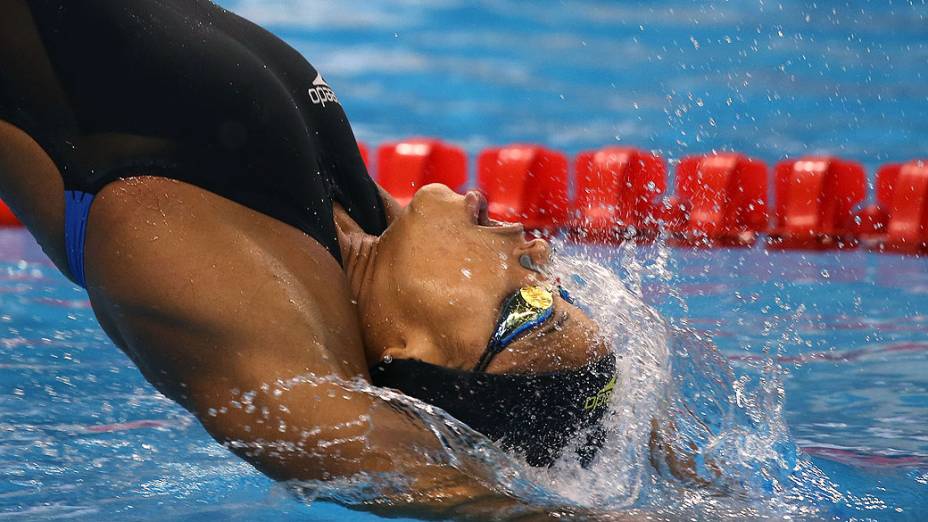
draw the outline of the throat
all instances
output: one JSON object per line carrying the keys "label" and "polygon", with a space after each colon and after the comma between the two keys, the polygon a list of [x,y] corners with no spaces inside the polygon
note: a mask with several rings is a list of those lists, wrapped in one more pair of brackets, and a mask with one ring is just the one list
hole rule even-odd
{"label": "throat", "polygon": [[347,277],[353,302],[361,308],[366,303],[374,275],[375,260],[378,250],[379,236],[368,234],[355,222],[344,208],[336,202],[333,206],[333,215],[338,236],[338,242],[342,260],[342,265]]}
{"label": "throat", "polygon": [[348,234],[342,248],[343,266],[348,279],[352,300],[360,306],[367,299],[373,276],[374,261],[377,254],[377,237],[365,234]]}

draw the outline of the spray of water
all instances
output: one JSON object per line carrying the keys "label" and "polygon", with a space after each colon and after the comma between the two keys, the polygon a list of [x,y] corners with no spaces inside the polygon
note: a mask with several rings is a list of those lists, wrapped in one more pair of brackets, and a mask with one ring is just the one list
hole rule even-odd
{"label": "spray of water", "polygon": [[[589,248],[556,258],[550,269],[600,327],[617,356],[619,376],[604,424],[608,436],[592,463],[582,468],[570,450],[551,468],[532,468],[433,406],[392,391],[369,386],[361,380],[346,381],[308,374],[266,390],[241,393],[244,409],[256,393],[270,393],[302,386],[335,385],[347,392],[376,397],[378,406],[401,412],[406,421],[430,432],[441,450],[427,455],[433,465],[453,467],[493,489],[530,505],[563,512],[647,514],[660,518],[701,517],[816,517],[821,506],[844,502],[841,492],[795,447],[782,416],[784,397],[781,369],[774,361],[779,349],[776,341],[765,347],[768,355],[752,375],[737,377],[708,337],[688,327],[684,321],[673,322],[660,316],[644,299],[644,287],[686,305],[671,287],[673,267],[666,247],[660,245],[645,250],[630,246],[606,249]],[[355,507],[404,502],[409,493],[410,479],[397,474],[363,474],[337,481],[304,482],[289,485],[306,501],[324,499]],[[800,310],[769,327],[788,333]],[[375,412],[360,422],[371,422]]]}

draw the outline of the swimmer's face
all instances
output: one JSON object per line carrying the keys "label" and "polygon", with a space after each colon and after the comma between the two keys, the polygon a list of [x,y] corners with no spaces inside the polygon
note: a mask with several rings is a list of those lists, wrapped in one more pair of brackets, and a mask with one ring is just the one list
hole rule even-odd
{"label": "swimmer's face", "polygon": [[[374,357],[415,358],[431,363],[471,371],[485,350],[499,315],[502,301],[523,286],[551,284],[543,274],[525,266],[542,267],[548,262],[551,247],[542,239],[526,241],[521,224],[495,223],[487,218],[485,198],[476,192],[460,195],[441,185],[428,185],[420,190],[380,239],[377,257],[375,294],[361,313],[367,329],[390,331],[393,335],[366,335],[367,342],[377,344]],[[555,295],[554,314],[545,323],[519,338],[496,356],[486,370],[492,373],[526,372],[530,373],[578,367],[606,353],[595,323],[574,306]],[[532,263],[519,263],[527,255]]]}

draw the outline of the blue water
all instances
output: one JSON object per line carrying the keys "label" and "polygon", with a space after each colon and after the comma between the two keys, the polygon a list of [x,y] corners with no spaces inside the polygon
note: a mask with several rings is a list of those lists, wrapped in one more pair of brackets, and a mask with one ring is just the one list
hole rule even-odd
{"label": "blue water", "polygon": [[[928,154],[928,5],[924,2],[714,2],[462,2],[306,2],[294,0],[240,0],[221,2],[273,30],[301,51],[324,73],[348,112],[359,138],[371,144],[411,135],[441,136],[477,153],[483,146],[518,141],[542,143],[569,152],[616,143],[651,148],[671,159],[715,149],[738,150],[772,162],[787,156],[824,151],[860,161],[869,167]],[[771,253],[755,250],[671,251],[671,281],[643,280],[644,294],[665,316],[710,334],[739,375],[757,379],[765,360],[778,361],[783,381],[783,414],[792,438],[834,485],[840,500],[817,500],[815,518],[928,519],[928,396],[928,260],[863,253]],[[323,502],[305,505],[216,445],[187,413],[155,392],[97,327],[84,294],[61,277],[23,231],[1,231],[0,236],[0,518],[29,519],[72,518],[218,520],[338,520],[375,518]]]}
{"label": "blue water", "polygon": [[519,141],[543,143],[570,152],[619,143],[654,149],[671,159],[715,149],[738,150],[769,161],[814,152],[836,153],[873,167],[882,162],[924,156],[928,131],[928,5],[923,1],[697,1],[630,2],[545,0],[528,3],[515,0],[473,2],[446,0],[423,3],[406,1],[302,2],[295,0],[229,0],[221,3],[272,28],[318,66],[342,99],[360,139],[373,143],[410,135],[433,135],[451,140],[474,152],[487,145]]}

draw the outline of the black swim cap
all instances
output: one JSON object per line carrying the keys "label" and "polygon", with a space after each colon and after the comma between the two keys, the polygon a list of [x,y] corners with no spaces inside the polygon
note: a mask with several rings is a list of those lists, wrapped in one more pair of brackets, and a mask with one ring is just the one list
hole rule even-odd
{"label": "black swim cap", "polygon": [[[505,449],[522,454],[531,466],[547,466],[553,464],[564,448],[579,431],[599,425],[615,385],[616,359],[612,353],[600,360],[578,369],[536,374],[493,374],[463,371],[439,366],[412,359],[400,359],[380,363],[371,368],[372,381],[376,386],[392,388],[442,409],[460,421],[498,443]],[[604,440],[602,428],[589,431],[585,442],[577,452],[581,462],[588,463]]]}

